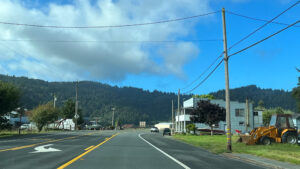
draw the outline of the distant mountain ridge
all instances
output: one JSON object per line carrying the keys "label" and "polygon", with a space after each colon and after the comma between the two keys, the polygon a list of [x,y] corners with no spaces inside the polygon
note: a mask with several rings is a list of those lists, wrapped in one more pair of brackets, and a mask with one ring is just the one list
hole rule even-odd
{"label": "distant mountain ridge", "polygon": [[[112,86],[96,82],[86,81],[80,81],[78,85],[78,93],[79,107],[82,111],[85,117],[101,117],[101,118],[111,122],[111,108],[116,106],[116,115],[115,119],[119,118],[122,119],[123,123],[138,123],[139,120],[144,120],[149,122],[171,120],[171,100],[177,100],[177,96],[173,93],[160,92],[156,90],[152,92],[149,91],[131,87],[124,87],[120,88],[116,86]],[[43,104],[53,100],[53,94],[55,94],[57,98],[56,106],[63,106],[63,102],[71,98],[74,100],[75,96],[75,82],[51,82],[35,79],[31,79],[24,77],[20,77],[0,75],[0,81],[9,82],[17,86],[22,92],[22,96],[20,101],[21,105],[29,109],[33,108],[40,104]]]}
{"label": "distant mountain ridge", "polygon": [[[111,107],[116,107],[116,115],[115,119],[118,119],[124,123],[133,123],[137,124],[139,120],[144,120],[148,122],[166,121],[171,119],[171,100],[174,100],[174,107],[177,108],[177,95],[174,93],[160,92],[156,90],[152,92],[149,91],[131,87],[122,87],[112,86],[96,82],[86,81],[79,82],[78,92],[79,106],[85,117],[97,117],[111,123]],[[0,80],[3,81],[12,83],[19,87],[22,92],[22,96],[20,101],[22,106],[31,109],[39,105],[53,100],[53,94],[57,95],[57,106],[61,106],[65,100],[70,98],[75,99],[75,82],[51,82],[35,79],[29,79],[25,77],[20,77],[0,75]],[[261,89],[255,85],[245,86],[246,87],[236,88],[231,90],[231,100],[236,101],[244,102],[247,96],[256,106],[259,100],[263,100],[267,108],[274,107],[280,107],[294,111],[296,110],[296,101],[291,97],[291,92],[287,92],[283,90]],[[218,99],[225,99],[224,90],[211,93]],[[180,98],[188,98],[192,96],[184,95]]]}
{"label": "distant mountain ridge", "polygon": [[[261,100],[263,101],[266,108],[271,108],[280,107],[294,111],[296,111],[296,102],[294,98],[292,96],[291,92],[282,90],[266,89],[262,89],[258,87],[255,85],[251,85],[242,87],[238,88],[232,89],[230,91],[230,99],[234,101],[246,102],[245,101],[247,97],[249,100],[254,102],[254,106],[257,106],[258,102]],[[220,91],[209,93],[212,95],[216,98],[220,99],[224,99],[225,97],[225,91],[223,90],[218,90]]]}

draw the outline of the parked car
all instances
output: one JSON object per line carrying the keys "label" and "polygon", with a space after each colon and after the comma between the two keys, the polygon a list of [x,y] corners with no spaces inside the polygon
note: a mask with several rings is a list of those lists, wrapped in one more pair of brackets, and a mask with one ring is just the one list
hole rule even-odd
{"label": "parked car", "polygon": [[101,125],[95,124],[91,124],[93,125],[87,125],[86,128],[88,130],[100,130],[101,129]]}
{"label": "parked car", "polygon": [[29,129],[29,124],[22,124],[20,127],[21,130],[25,129]]}
{"label": "parked car", "polygon": [[165,135],[169,135],[170,137],[171,133],[171,130],[169,128],[165,128],[163,131],[163,137]]}
{"label": "parked car", "polygon": [[159,133],[159,129],[157,127],[153,127],[149,130],[152,132],[156,132]]}

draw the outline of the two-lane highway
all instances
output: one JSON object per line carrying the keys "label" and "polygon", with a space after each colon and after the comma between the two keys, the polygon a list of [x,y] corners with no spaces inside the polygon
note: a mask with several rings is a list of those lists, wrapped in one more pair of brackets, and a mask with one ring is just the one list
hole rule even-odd
{"label": "two-lane highway", "polygon": [[49,134],[27,136],[15,138],[4,138],[0,139],[0,169],[23,169],[25,168],[52,169],[56,168],[61,169],[65,168],[70,169],[80,169],[85,168],[92,169],[96,168],[111,169],[153,169],[157,168],[161,169],[204,168],[237,168],[250,169],[259,167],[210,153],[206,151],[178,141],[162,136],[161,134],[151,133],[145,130],[124,130],[122,131],[91,131],[61,132]]}
{"label": "two-lane highway", "polygon": [[170,159],[166,156],[147,144],[147,143],[138,137],[139,131],[126,131],[121,133],[116,137],[110,141],[106,143],[100,149],[96,149],[88,154],[81,160],[75,162],[68,167],[72,169],[92,168],[115,169],[153,169],[157,168],[166,169],[182,169],[182,167]]}

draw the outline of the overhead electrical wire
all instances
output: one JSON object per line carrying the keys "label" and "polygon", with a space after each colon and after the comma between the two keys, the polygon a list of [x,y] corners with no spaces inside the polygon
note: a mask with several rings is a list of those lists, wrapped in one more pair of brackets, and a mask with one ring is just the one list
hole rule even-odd
{"label": "overhead electrical wire", "polygon": [[[35,27],[44,28],[59,28],[78,29],[82,29],[105,28],[109,28],[128,27],[148,25],[179,21],[196,18],[213,14],[219,13],[221,10],[213,12],[186,17],[159,21],[142,23],[132,24],[115,25],[93,26],[65,26],[49,25],[27,24],[22,23],[6,22],[0,21],[0,24],[19,26]],[[93,43],[97,42],[104,43],[144,43],[142,42],[151,43],[174,43],[179,41],[75,41],[69,41],[53,40],[55,41],[49,40],[19,40],[21,39],[13,40],[6,40],[2,39],[1,41],[40,41],[44,42],[67,43],[82,43],[89,42]],[[240,43],[245,40],[264,27],[270,23],[280,24],[283,25],[287,24],[276,22],[272,22],[284,13],[292,8],[297,5],[300,1],[297,2],[281,13],[257,29],[240,40],[231,46],[228,50],[229,50]],[[249,46],[230,55],[228,57],[235,55],[244,51],[260,43],[293,26],[298,26],[296,24],[300,22],[300,20],[275,33]],[[199,83],[192,89],[184,93],[189,93],[195,90],[207,80],[216,70],[224,60],[223,58],[208,75]],[[192,85],[204,75],[222,56],[224,52],[216,58],[208,68],[204,70],[204,72],[190,84],[183,88],[184,89]],[[228,11],[227,13],[247,18],[266,22],[266,20],[258,19],[238,14]],[[194,41],[221,41],[215,38],[214,40],[191,40]]]}
{"label": "overhead electrical wire", "polygon": [[192,89],[184,93],[190,93],[196,89],[206,81],[216,70],[221,64],[224,60],[223,58],[215,67],[203,80]]}
{"label": "overhead electrical wire", "polygon": [[108,25],[88,26],[67,26],[49,25],[30,24],[23,23],[19,23],[9,22],[0,21],[0,24],[10,25],[17,26],[37,27],[40,28],[59,28],[78,29],[85,29],[104,28],[114,28],[125,27],[142,26],[147,25],[160,24],[164,23],[173,22],[191,19],[210,15],[215,14],[220,12],[220,10],[216,11],[192,16],[185,17],[172,19],[166,20],[157,21],[151,22],[140,23],[132,24],[112,25]]}
{"label": "overhead electrical wire", "polygon": [[299,4],[300,1],[298,1],[292,5],[288,8],[276,16],[274,18],[270,20],[266,23],[261,26],[246,36],[229,47],[228,50],[229,50],[240,43],[248,38],[264,27],[275,20],[276,19],[283,14],[294,7]]}
{"label": "overhead electrical wire", "polygon": [[[232,54],[228,55],[228,58],[230,58],[230,57],[240,53],[260,43],[280,33],[287,29],[292,27],[297,24],[300,23],[300,20],[297,21],[292,24],[291,24],[284,28],[270,35],[265,38],[261,39],[263,40],[257,41],[257,42],[252,44],[247,47]],[[206,81],[215,71],[221,64],[224,60],[223,58],[208,75],[199,83],[192,89],[184,93],[189,93],[195,90],[196,89]]]}
{"label": "overhead electrical wire", "polygon": [[228,57],[230,57],[237,54],[242,52],[262,42],[276,35],[289,28],[299,23],[300,23],[300,20],[299,20],[295,22],[294,23],[289,25],[286,27],[274,33],[263,39],[261,39],[261,40],[254,43],[245,48],[242,49],[234,53],[229,55]]}
{"label": "overhead electrical wire", "polygon": [[[291,6],[285,10],[269,21],[252,32],[237,42],[235,43],[230,47],[227,49],[229,50],[235,46],[248,38],[261,29],[270,23],[271,23],[280,16],[298,4],[300,1],[298,1]],[[300,22],[300,21],[298,21],[294,23],[290,25],[289,25],[285,28],[267,37],[249,46],[228,56],[228,58],[231,56],[235,55],[248,49],[264,41],[289,28],[295,25]],[[206,81],[221,64],[224,60],[222,58],[222,60],[201,82],[192,89],[185,93],[189,93],[195,90],[196,89]],[[214,62],[204,71],[205,73],[200,74],[200,76],[195,80],[191,83],[196,83],[194,82],[201,78],[207,71],[215,62]],[[218,57],[216,58],[219,59],[222,55]],[[186,88],[188,87],[183,87]],[[188,86],[190,86],[189,84]]]}
{"label": "overhead electrical wire", "polygon": [[[227,10],[226,13],[227,13],[241,17],[242,17],[253,20],[264,22],[268,22],[268,20],[256,18],[240,14],[230,11]],[[274,21],[270,23],[273,23],[271,24],[285,25],[286,26],[290,24],[279,22]],[[292,27],[300,27],[300,25],[295,25]]]}
{"label": "overhead electrical wire", "polygon": [[192,85],[202,77],[215,63],[223,56],[224,52],[222,52],[208,67],[193,81],[184,87],[180,89],[183,90],[191,86]]}

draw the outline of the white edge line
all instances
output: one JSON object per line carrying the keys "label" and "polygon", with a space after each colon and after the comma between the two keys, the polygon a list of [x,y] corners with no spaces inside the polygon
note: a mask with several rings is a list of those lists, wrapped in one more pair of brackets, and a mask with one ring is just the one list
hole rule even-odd
{"label": "white edge line", "polygon": [[160,152],[174,161],[181,166],[186,169],[190,169],[191,168],[187,166],[170,155],[160,149],[149,142],[142,137],[140,133],[139,136],[140,138],[151,146],[153,147]]}

